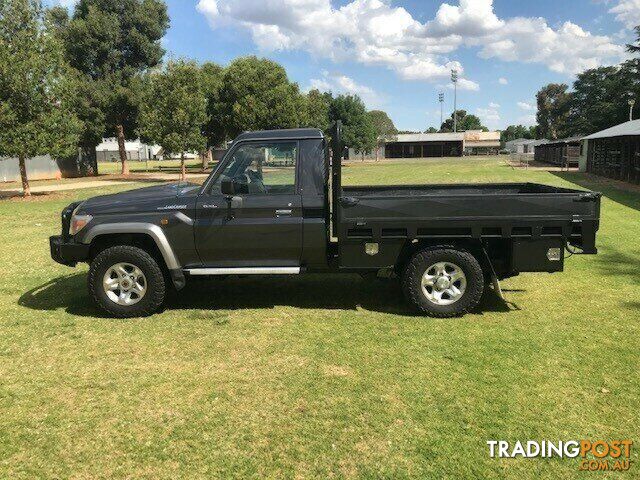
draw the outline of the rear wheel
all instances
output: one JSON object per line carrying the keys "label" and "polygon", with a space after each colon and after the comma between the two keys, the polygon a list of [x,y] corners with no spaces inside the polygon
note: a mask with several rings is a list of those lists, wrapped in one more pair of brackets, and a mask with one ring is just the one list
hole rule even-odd
{"label": "rear wheel", "polygon": [[477,260],[469,252],[453,249],[434,249],[419,252],[414,255],[406,267],[403,276],[403,289],[409,301],[428,316],[443,318],[458,316],[464,314],[478,305],[484,290],[484,279],[482,270]]}
{"label": "rear wheel", "polygon": [[163,274],[155,259],[145,251],[139,248],[131,246],[114,246],[103,251],[97,255],[90,265],[88,280],[88,289],[96,304],[112,316],[120,318],[147,316],[156,312],[163,303],[165,296],[165,282]]}

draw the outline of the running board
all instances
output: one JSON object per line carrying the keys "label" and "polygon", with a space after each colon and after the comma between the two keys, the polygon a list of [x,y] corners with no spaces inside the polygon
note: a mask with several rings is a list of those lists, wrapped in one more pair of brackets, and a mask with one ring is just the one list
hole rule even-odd
{"label": "running board", "polygon": [[229,268],[201,268],[187,269],[186,273],[193,275],[209,276],[214,275],[292,275],[301,274],[301,267],[231,267]]}

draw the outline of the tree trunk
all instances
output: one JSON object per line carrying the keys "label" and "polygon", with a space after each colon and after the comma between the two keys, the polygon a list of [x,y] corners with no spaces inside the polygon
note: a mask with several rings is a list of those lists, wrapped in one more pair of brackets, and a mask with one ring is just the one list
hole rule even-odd
{"label": "tree trunk", "polygon": [[376,162],[380,161],[379,160],[379,155],[380,147],[378,144],[376,147]]}
{"label": "tree trunk", "polygon": [[119,153],[122,166],[121,173],[123,175],[129,175],[129,170],[127,160],[127,155],[125,143],[124,129],[122,125],[117,125],[116,128],[119,149]]}
{"label": "tree trunk", "polygon": [[202,153],[202,169],[203,171],[207,169],[209,164],[210,159],[211,151],[212,150],[208,149],[206,151]]}
{"label": "tree trunk", "polygon": [[185,158],[185,154],[183,151],[181,154],[181,181],[184,181],[186,177]]}
{"label": "tree trunk", "polygon": [[19,158],[19,166],[22,184],[23,190],[23,197],[30,197],[31,195],[30,188],[27,176],[25,158],[22,154]]}

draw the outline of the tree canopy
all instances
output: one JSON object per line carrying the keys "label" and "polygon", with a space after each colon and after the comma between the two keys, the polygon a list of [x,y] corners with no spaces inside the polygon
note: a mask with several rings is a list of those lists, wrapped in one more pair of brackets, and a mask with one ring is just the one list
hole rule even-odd
{"label": "tree canopy", "polygon": [[537,136],[537,127],[534,126],[528,127],[521,125],[508,125],[505,129],[501,131],[501,135],[500,139],[503,146],[506,142],[522,138],[527,139],[535,139]]}
{"label": "tree canopy", "polygon": [[569,113],[571,96],[568,92],[568,86],[565,84],[556,84],[552,83],[545,86],[536,94],[537,104],[537,120],[540,137],[554,140],[567,136],[567,122]]}
{"label": "tree canopy", "polygon": [[640,25],[639,25],[635,27],[636,36],[636,40],[634,44],[627,44],[627,51],[631,53],[639,53],[640,51]]}
{"label": "tree canopy", "polygon": [[190,151],[203,151],[206,145],[206,140],[202,133],[203,127],[207,121],[207,99],[205,94],[203,76],[197,63],[180,60],[169,62],[163,72],[151,73],[145,86],[140,113],[140,133],[142,137],[161,146],[167,154],[180,154],[182,162],[182,177],[184,180],[184,153]]}
{"label": "tree canopy", "polygon": [[250,56],[236,59],[224,70],[222,86],[220,94],[220,118],[224,123],[227,137],[233,138],[243,131],[257,129],[295,128],[303,124],[306,116],[305,101],[299,90],[298,85],[289,81],[285,69],[280,65],[270,60]]}
{"label": "tree canopy", "polygon": [[322,93],[316,89],[311,89],[306,96],[306,108],[307,116],[305,122],[305,126],[322,130],[327,132],[330,126],[329,123],[329,108],[333,99],[331,93]]}
{"label": "tree canopy", "polygon": [[[466,110],[457,110],[457,131],[477,130],[488,131],[488,128],[483,125],[479,117],[475,115],[466,113]],[[454,114],[452,113],[450,117],[445,120],[441,126],[440,132],[454,132]]]}
{"label": "tree canopy", "polygon": [[203,134],[205,137],[209,148],[217,147],[224,143],[225,137],[225,125],[222,119],[222,115],[221,92],[223,84],[223,77],[224,69],[220,66],[211,62],[207,62],[202,65],[200,69],[200,75],[203,89],[206,100],[207,121],[203,127]]}
{"label": "tree canopy", "polygon": [[82,73],[93,85],[85,88],[88,93],[86,104],[100,109],[105,122],[104,133],[115,133],[118,137],[123,173],[128,173],[124,143],[126,137],[132,138],[136,132],[141,90],[140,75],[150,69],[159,65],[165,52],[160,42],[170,24],[165,2],[161,0],[80,0],[74,10],[73,16],[64,29],[63,35],[69,60],[72,66]]}
{"label": "tree canopy", "polygon": [[353,149],[358,153],[370,152],[376,147],[376,133],[370,117],[362,100],[356,95],[339,95],[332,100],[329,109],[329,118],[332,125],[336,120],[341,120],[343,125],[343,141],[345,145]]}
{"label": "tree canopy", "polygon": [[78,137],[81,126],[71,107],[72,99],[75,95],[69,69],[64,60],[64,52],[58,38],[45,18],[40,2],[35,0],[5,0],[0,3],[0,156],[18,157],[25,196],[30,194],[25,164],[25,159],[39,155],[50,154],[55,157],[63,157],[73,154],[77,147]]}

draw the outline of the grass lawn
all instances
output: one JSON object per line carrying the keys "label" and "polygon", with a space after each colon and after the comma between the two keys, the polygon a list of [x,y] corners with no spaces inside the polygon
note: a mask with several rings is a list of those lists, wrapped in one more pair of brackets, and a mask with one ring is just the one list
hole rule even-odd
{"label": "grass lawn", "polygon": [[[501,160],[481,158],[450,161],[404,161],[374,164],[351,164],[345,168],[345,184],[385,183],[527,181],[597,189],[604,193],[598,256],[574,256],[566,261],[566,272],[558,274],[526,274],[503,282],[510,308],[488,294],[480,310],[461,319],[439,320],[419,317],[406,305],[395,282],[365,282],[355,275],[307,276],[274,281],[255,278],[194,283],[169,301],[165,311],[150,318],[123,321],[105,318],[89,302],[85,286],[86,265],[75,270],[55,264],[49,257],[47,237],[59,231],[59,211],[73,200],[134,187],[64,192],[54,196],[0,201],[0,428],[0,478],[406,478],[640,478],[640,396],[640,192],[628,192],[584,174],[513,170]],[[631,470],[626,474],[578,472],[579,459],[491,459],[486,440],[634,439]]]}

